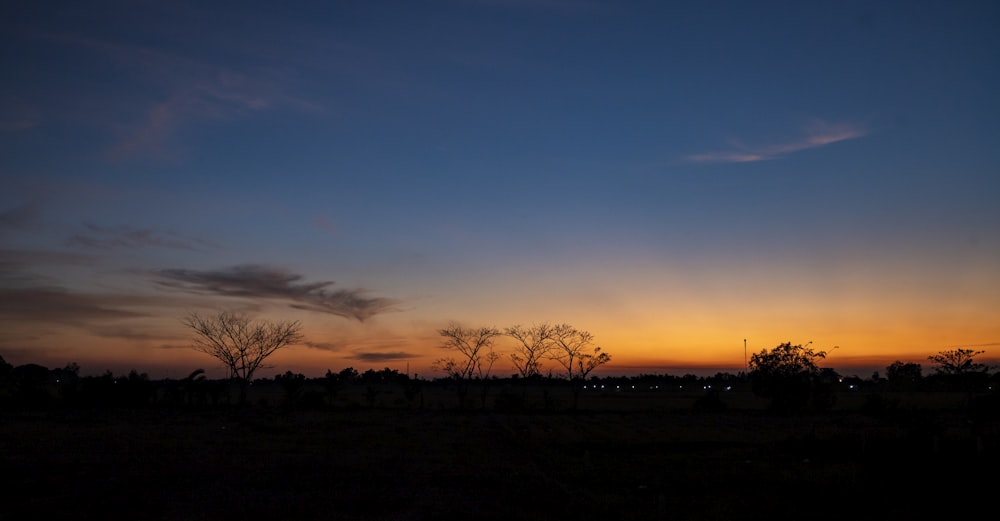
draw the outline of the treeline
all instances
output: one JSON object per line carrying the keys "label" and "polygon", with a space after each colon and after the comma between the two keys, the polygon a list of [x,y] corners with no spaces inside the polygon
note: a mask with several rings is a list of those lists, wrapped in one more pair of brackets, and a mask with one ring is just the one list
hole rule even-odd
{"label": "treeline", "polygon": [[[289,371],[253,380],[251,405],[317,408],[389,406],[407,408],[438,407],[442,396],[451,397],[450,402],[457,408],[527,409],[532,408],[576,408],[581,397],[615,394],[649,395],[667,393],[701,394],[696,407],[719,410],[725,407],[723,393],[743,391],[770,398],[783,405],[798,392],[803,392],[817,405],[816,397],[826,397],[827,408],[837,393],[864,393],[873,406],[885,407],[890,402],[889,393],[908,392],[964,392],[995,395],[1000,387],[1000,372],[991,373],[984,371],[956,374],[936,370],[925,376],[919,364],[896,362],[886,368],[884,376],[877,372],[867,378],[841,376],[833,369],[823,368],[814,374],[805,392],[792,387],[782,388],[782,396],[774,396],[774,386],[761,386],[761,372],[735,374],[722,372],[709,376],[658,374],[641,374],[633,376],[592,376],[582,381],[547,375],[492,377],[471,381],[459,381],[452,376],[423,379],[389,368],[360,371],[350,367],[338,371],[328,370],[323,377],[313,378]],[[37,364],[13,366],[0,358],[0,407],[7,409],[174,407],[179,408],[206,408],[238,405],[240,384],[230,379],[208,379],[201,368],[180,379],[154,379],[135,370],[117,375],[109,371],[97,376],[81,376],[79,366],[73,362],[62,368],[50,369]],[[554,398],[560,394],[571,398],[561,402]],[[436,401],[431,405],[429,396],[434,396]]]}

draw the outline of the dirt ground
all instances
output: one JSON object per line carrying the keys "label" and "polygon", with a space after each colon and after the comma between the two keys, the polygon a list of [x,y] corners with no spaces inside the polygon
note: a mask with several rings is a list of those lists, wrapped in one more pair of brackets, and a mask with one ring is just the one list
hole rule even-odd
{"label": "dirt ground", "polygon": [[995,470],[1000,462],[1000,428],[996,419],[974,422],[958,411],[915,411],[876,416],[847,411],[781,417],[754,410],[707,412],[604,407],[599,410],[503,413],[492,410],[414,409],[360,407],[305,410],[254,406],[197,410],[134,410],[0,414],[0,467],[5,483],[0,519],[119,519],[195,520],[238,519],[424,520],[441,519],[525,520],[576,519],[582,520],[883,519],[951,519],[976,512],[995,492]]}

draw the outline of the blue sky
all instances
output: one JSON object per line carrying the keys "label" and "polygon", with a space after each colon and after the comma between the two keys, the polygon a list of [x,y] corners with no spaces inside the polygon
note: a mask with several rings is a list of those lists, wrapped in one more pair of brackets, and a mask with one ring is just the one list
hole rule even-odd
{"label": "blue sky", "polygon": [[454,319],[472,326],[564,321],[591,332],[615,358],[606,371],[692,367],[741,368],[744,337],[754,351],[788,341],[838,349],[828,363],[878,368],[898,358],[919,362],[943,349],[974,345],[990,354],[1000,345],[1000,196],[998,24],[1000,8],[989,2],[609,2],[490,0],[403,2],[101,2],[15,2],[4,9],[0,98],[0,290],[7,294],[0,309],[0,354],[10,362],[58,365],[78,360],[86,371],[135,367],[158,375],[212,364],[191,350],[177,318],[190,310],[245,309],[269,318],[302,320],[310,343],[276,357],[276,366],[312,373],[365,364],[424,367],[441,355],[435,330]]}

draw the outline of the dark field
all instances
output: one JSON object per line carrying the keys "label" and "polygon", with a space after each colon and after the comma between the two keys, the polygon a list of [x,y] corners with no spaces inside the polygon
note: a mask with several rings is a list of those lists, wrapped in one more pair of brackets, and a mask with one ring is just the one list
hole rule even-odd
{"label": "dark field", "polygon": [[546,520],[551,519],[646,520],[655,519],[951,519],[995,516],[1000,425],[995,415],[975,418],[957,406],[963,396],[909,397],[926,405],[869,415],[846,406],[827,413],[780,416],[755,408],[749,395],[726,398],[747,406],[718,412],[695,412],[691,407],[695,396],[647,397],[631,395],[581,401],[581,410],[500,412],[495,409],[460,411],[445,407],[342,406],[310,409],[255,405],[189,409],[156,408],[3,413],[0,422],[0,466],[5,482],[0,519],[157,519],[162,520],[257,519],[426,520],[437,519]]}

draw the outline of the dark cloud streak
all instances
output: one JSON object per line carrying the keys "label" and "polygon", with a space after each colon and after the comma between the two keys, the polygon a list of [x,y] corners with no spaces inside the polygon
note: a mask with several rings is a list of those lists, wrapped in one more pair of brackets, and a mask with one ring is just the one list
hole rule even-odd
{"label": "dark cloud streak", "polygon": [[32,250],[4,250],[0,249],[0,266],[5,265],[9,266],[13,269],[21,269],[42,264],[67,265],[84,265],[93,264],[95,260],[92,256],[84,254],[52,251]]}
{"label": "dark cloud streak", "polygon": [[314,349],[326,351],[340,351],[340,346],[336,344],[328,342],[322,342],[304,341],[303,344],[307,347]]}
{"label": "dark cloud streak", "polygon": [[30,287],[28,288],[0,288],[0,320],[42,321],[74,325],[86,324],[88,320],[101,320],[145,317],[149,314],[126,310],[122,308],[133,308],[136,304],[145,303],[145,299],[122,296],[91,295],[80,293],[73,293],[58,287]]}
{"label": "dark cloud streak", "polygon": [[116,248],[137,248],[149,246],[171,248],[192,251],[196,251],[207,245],[205,241],[183,237],[173,232],[161,232],[147,228],[135,228],[128,226],[121,226],[113,228],[103,227],[91,224],[86,224],[89,233],[73,235],[69,241],[70,245],[91,249],[97,249],[108,250]]}
{"label": "dark cloud streak", "polygon": [[162,286],[199,294],[213,294],[223,296],[290,300],[293,308],[320,312],[357,320],[361,322],[377,314],[394,310],[398,302],[393,299],[364,297],[365,290],[327,290],[332,281],[302,283],[303,276],[280,269],[256,265],[241,265],[222,270],[205,271],[182,269],[166,269],[155,272],[156,282]]}
{"label": "dark cloud streak", "polygon": [[365,362],[381,362],[417,358],[419,355],[403,352],[355,352],[350,358]]}
{"label": "dark cloud streak", "polygon": [[5,230],[17,230],[28,229],[32,227],[37,223],[40,213],[39,204],[29,203],[4,211],[0,212],[0,231]]}

